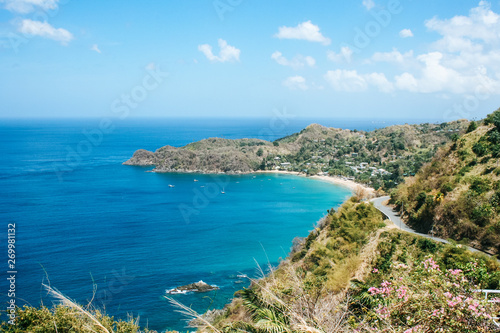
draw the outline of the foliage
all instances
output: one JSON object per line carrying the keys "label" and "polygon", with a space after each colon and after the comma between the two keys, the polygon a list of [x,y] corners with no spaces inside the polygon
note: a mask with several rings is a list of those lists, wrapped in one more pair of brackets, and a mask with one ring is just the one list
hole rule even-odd
{"label": "foliage", "polygon": [[[496,304],[485,302],[483,294],[473,291],[480,288],[499,288],[500,268],[496,260],[470,253],[464,246],[446,245],[428,239],[391,229],[379,231],[380,219],[370,205],[352,198],[336,211],[330,211],[321,227],[313,231],[305,241],[301,241],[305,255],[294,262],[286,260],[268,276],[259,280],[252,280],[251,287],[240,292],[216,325],[216,329],[223,333],[236,332],[275,333],[288,332],[406,332],[492,332],[494,328],[491,316],[500,310]],[[350,282],[350,289],[346,292],[346,282]],[[332,283],[337,284],[340,288],[331,288]],[[375,253],[370,249],[377,243]],[[362,279],[352,279],[357,275]],[[341,247],[344,251],[337,252]]]}
{"label": "foliage", "polygon": [[483,295],[473,291],[478,287],[469,280],[461,269],[442,270],[438,264],[432,256],[428,256],[425,260],[410,266],[401,262],[396,262],[390,274],[379,285],[368,288],[368,292],[373,299],[371,308],[362,322],[356,325],[359,332],[371,332],[373,328],[383,331],[391,328],[393,332],[489,332],[495,329],[491,316],[499,310],[493,303],[486,302]]}
{"label": "foliage", "polygon": [[494,327],[491,318],[499,309],[498,305],[484,301],[484,294],[473,292],[477,289],[498,288],[500,268],[495,260],[479,255],[473,255],[463,247],[439,244],[431,240],[395,231],[384,233],[378,247],[379,254],[371,273],[365,282],[353,281],[350,293],[352,298],[349,308],[354,316],[350,318],[350,324],[356,332],[441,332],[490,332]]}
{"label": "foliage", "polygon": [[478,126],[476,122],[475,121],[471,121],[466,131],[466,133],[468,133],[472,132],[477,129]]}
{"label": "foliage", "polygon": [[[484,121],[485,125],[478,126],[466,134],[455,143],[438,151],[432,161],[423,167],[409,183],[400,185],[396,191],[392,193],[392,202],[396,204],[397,209],[403,209],[408,222],[416,229],[425,233],[432,231],[439,236],[465,242],[490,253],[498,253],[500,249],[500,212],[497,208],[500,202],[500,198],[495,187],[499,180],[500,173],[496,173],[497,165],[496,152],[500,153],[500,141],[496,144],[496,135],[500,133],[495,125],[500,117],[500,110],[497,110]],[[456,149],[450,148],[456,145]]]}
{"label": "foliage", "polygon": [[16,325],[11,325],[6,322],[2,322],[0,326],[0,332],[10,332],[14,333],[27,332],[51,332],[56,333],[89,332],[105,332],[104,328],[110,332],[123,333],[155,332],[148,330],[140,331],[139,327],[132,319],[128,321],[115,321],[113,317],[107,316],[98,310],[92,310],[91,313],[96,320],[100,323],[100,325],[72,309],[62,305],[58,305],[51,309],[44,306],[38,308],[26,306],[22,308],[17,309]]}

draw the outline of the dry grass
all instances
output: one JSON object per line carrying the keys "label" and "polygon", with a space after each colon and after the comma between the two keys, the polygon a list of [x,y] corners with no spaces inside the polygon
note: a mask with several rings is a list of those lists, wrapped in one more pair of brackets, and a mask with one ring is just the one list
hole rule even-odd
{"label": "dry grass", "polygon": [[[274,304],[280,305],[280,309],[284,309],[283,314],[289,319],[292,330],[317,333],[322,332],[343,332],[347,329],[345,320],[347,315],[347,302],[345,298],[345,291],[338,293],[328,293],[325,289],[312,292],[307,285],[306,279],[298,273],[297,267],[289,262],[285,262],[280,266],[279,278],[274,274],[264,279],[252,281],[259,289],[266,303],[270,306]],[[285,295],[282,292],[284,288],[292,292]]]}
{"label": "dry grass", "polygon": [[[63,305],[74,310],[75,310],[74,315],[82,317],[82,324],[85,330],[89,332],[95,332],[114,333],[102,325],[99,319],[90,311],[90,303],[86,309],[81,306],[50,286],[43,284],[43,287],[45,287],[49,293],[51,295]],[[56,329],[57,332],[57,326]]]}

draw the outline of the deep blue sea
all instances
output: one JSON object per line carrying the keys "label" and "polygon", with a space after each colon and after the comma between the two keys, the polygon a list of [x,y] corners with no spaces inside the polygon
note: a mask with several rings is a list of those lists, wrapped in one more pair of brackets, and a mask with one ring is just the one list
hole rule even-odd
{"label": "deep blue sea", "polygon": [[[18,305],[51,305],[54,300],[42,287],[42,283],[49,284],[67,296],[83,304],[92,299],[94,285],[97,290],[92,304],[119,318],[126,319],[128,314],[140,317],[140,325],[161,331],[168,329],[185,330],[185,319],[172,308],[164,298],[165,290],[201,280],[220,287],[219,291],[200,294],[175,295],[176,299],[201,312],[228,303],[235,291],[248,285],[248,281],[237,276],[243,274],[257,276],[257,263],[265,268],[268,263],[275,265],[288,254],[294,237],[306,235],[329,208],[339,206],[350,194],[349,190],[323,182],[294,176],[267,174],[237,176],[181,174],[160,174],[146,172],[152,168],[134,167],[121,165],[139,148],[154,150],[165,145],[180,146],[209,137],[241,138],[247,137],[273,140],[298,131],[313,122],[329,126],[365,130],[387,126],[392,122],[296,119],[285,122],[274,119],[175,119],[151,120],[88,119],[84,120],[0,120],[0,237],[1,277],[7,272],[7,224],[16,223],[16,296]],[[6,305],[8,285],[3,277],[0,281],[1,303]]]}

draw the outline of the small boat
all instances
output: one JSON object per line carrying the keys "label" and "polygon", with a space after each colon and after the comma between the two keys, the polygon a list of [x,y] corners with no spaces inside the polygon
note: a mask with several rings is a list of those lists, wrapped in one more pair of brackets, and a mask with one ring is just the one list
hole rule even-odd
{"label": "small boat", "polygon": [[176,186],[174,185],[169,184],[168,187],[173,188]]}
{"label": "small boat", "polygon": [[221,192],[221,194],[225,194],[224,187]]}
{"label": "small boat", "polygon": [[194,179],[194,182],[198,182],[198,180],[196,179]]}

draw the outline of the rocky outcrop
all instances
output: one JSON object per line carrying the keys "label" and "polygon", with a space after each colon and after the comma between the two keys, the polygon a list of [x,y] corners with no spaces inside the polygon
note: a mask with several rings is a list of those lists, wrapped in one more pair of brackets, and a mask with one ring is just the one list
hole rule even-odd
{"label": "rocky outcrop", "polygon": [[181,294],[189,292],[206,292],[216,290],[220,288],[214,285],[210,285],[200,280],[201,281],[190,284],[177,287],[172,289],[166,290],[167,295],[168,294]]}
{"label": "rocky outcrop", "polygon": [[138,149],[129,160],[123,163],[125,165],[148,166],[154,165],[158,162],[157,161],[155,153],[142,149]]}
{"label": "rocky outcrop", "polygon": [[228,173],[233,174],[254,172],[259,169],[263,159],[270,154],[275,154],[279,150],[270,142],[257,139],[244,139],[232,140],[217,138],[210,138],[178,148],[170,146],[163,147],[154,152],[147,151],[142,149],[136,151],[132,157],[123,164],[127,165],[146,166],[155,165],[154,172],[188,172],[211,173]]}

